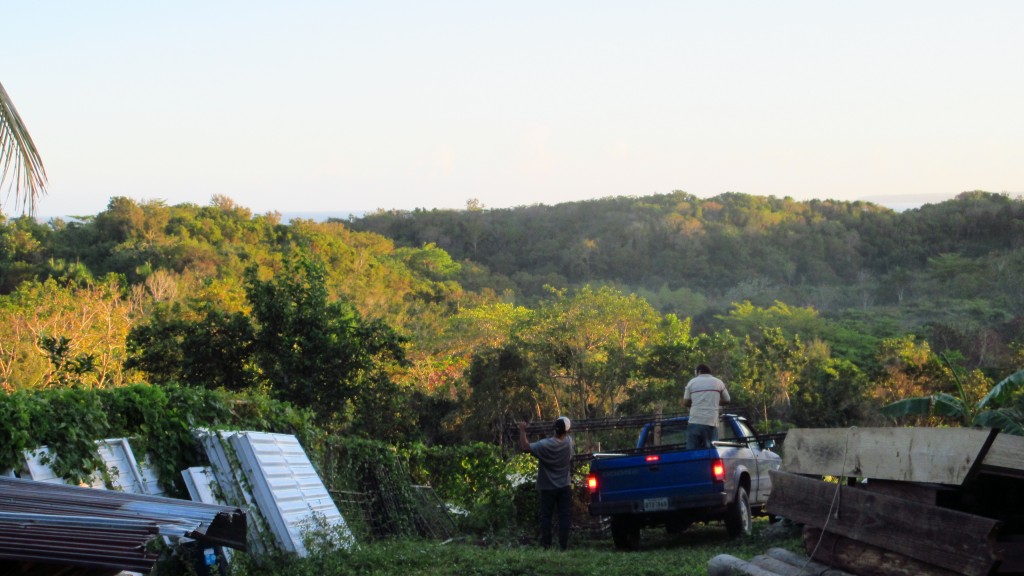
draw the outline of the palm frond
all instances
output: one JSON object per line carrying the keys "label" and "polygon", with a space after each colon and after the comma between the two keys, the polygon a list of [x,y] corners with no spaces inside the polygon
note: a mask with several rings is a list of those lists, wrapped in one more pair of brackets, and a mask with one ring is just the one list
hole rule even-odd
{"label": "palm frond", "polygon": [[970,422],[968,410],[968,407],[961,398],[943,393],[933,396],[932,413],[936,415],[949,417],[958,419],[966,424]]}
{"label": "palm frond", "polygon": [[25,126],[4,87],[0,83],[0,190],[6,183],[9,187],[7,197],[14,195],[15,210],[21,209],[34,215],[37,200],[45,194],[46,174],[41,158]]}
{"label": "palm frond", "polygon": [[978,415],[974,421],[975,425],[999,429],[1003,433],[1021,436],[1024,436],[1024,414],[1020,410],[1008,408],[999,409],[986,411]]}
{"label": "palm frond", "polygon": [[978,408],[983,408],[991,404],[995,405],[1003,403],[1011,397],[1014,392],[1024,387],[1024,369],[1022,369],[999,382],[981,399],[977,405]]}
{"label": "palm frond", "polygon": [[902,400],[883,406],[880,410],[883,415],[894,418],[900,418],[910,416],[926,416],[930,414],[930,409],[932,400],[931,397],[916,397]]}
{"label": "palm frond", "polygon": [[961,400],[949,394],[942,393],[937,395],[910,398],[898,401],[882,407],[881,411],[883,415],[894,418],[899,418],[911,416],[929,416],[934,415],[950,417],[960,420],[966,420],[966,410]]}

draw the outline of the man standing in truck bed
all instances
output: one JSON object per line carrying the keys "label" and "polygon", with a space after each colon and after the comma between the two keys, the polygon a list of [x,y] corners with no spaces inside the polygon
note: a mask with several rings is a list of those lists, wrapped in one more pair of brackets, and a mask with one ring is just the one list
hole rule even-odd
{"label": "man standing in truck bed", "polygon": [[722,381],[711,374],[711,370],[706,364],[702,364],[697,367],[695,372],[696,376],[687,383],[684,393],[684,404],[689,410],[689,416],[687,428],[687,449],[709,448],[718,437],[717,428],[719,417],[719,408],[721,404],[728,403],[731,399],[725,385]]}

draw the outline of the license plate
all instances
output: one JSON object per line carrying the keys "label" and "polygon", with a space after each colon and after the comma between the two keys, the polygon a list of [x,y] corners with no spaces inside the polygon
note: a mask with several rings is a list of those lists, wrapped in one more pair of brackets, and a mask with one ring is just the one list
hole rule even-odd
{"label": "license plate", "polygon": [[668,499],[665,497],[661,498],[654,498],[644,499],[643,506],[645,512],[663,511],[668,509]]}

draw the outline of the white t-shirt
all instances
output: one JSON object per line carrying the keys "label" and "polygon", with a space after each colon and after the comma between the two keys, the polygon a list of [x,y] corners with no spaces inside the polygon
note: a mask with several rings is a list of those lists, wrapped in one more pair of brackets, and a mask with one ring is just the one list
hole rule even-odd
{"label": "white t-shirt", "polygon": [[728,391],[721,380],[709,374],[701,374],[689,381],[684,392],[684,400],[691,400],[688,423],[718,426],[719,406],[722,401],[727,402],[731,401]]}

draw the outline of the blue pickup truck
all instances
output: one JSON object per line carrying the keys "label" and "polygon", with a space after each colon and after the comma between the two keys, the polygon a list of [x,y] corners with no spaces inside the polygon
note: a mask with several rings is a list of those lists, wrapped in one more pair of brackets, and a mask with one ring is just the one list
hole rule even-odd
{"label": "blue pickup truck", "polygon": [[641,429],[635,449],[613,454],[594,454],[588,477],[590,497],[589,511],[592,516],[609,517],[615,547],[632,551],[639,547],[641,528],[663,526],[670,532],[683,530],[696,521],[724,520],[729,535],[733,538],[750,532],[752,515],[763,515],[771,486],[769,470],[779,470],[781,457],[772,451],[774,440],[760,440],[743,417],[727,413],[720,418],[719,439],[711,449],[686,449],[686,416],[649,422]]}

